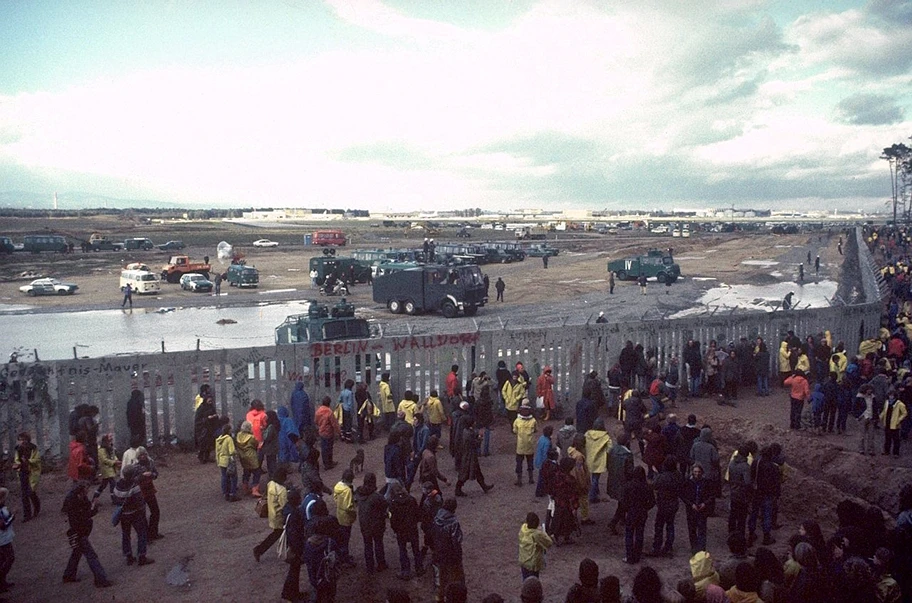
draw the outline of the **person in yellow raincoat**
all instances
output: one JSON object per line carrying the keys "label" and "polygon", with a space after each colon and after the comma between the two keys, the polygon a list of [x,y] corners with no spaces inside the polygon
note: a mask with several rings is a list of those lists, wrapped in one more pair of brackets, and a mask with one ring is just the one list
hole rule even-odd
{"label": "person in yellow raincoat", "polygon": [[526,461],[529,483],[534,484],[533,458],[535,451],[535,440],[534,435],[537,430],[537,424],[532,414],[532,408],[524,403],[518,410],[518,415],[512,425],[512,430],[517,439],[516,450],[516,486],[522,486],[522,468],[523,460]]}
{"label": "person in yellow raincoat", "polygon": [[787,341],[781,341],[778,354],[778,368],[780,379],[780,386],[784,383],[785,378],[791,375],[792,370],[791,368],[789,356],[789,347]]}
{"label": "person in yellow raincoat", "polygon": [[541,570],[544,566],[544,556],[547,550],[554,544],[552,539],[545,531],[540,529],[540,519],[533,511],[527,514],[526,521],[521,527],[518,535],[519,541],[519,561],[523,580],[530,576],[538,577]]}
{"label": "person in yellow raincoat", "polygon": [[41,503],[37,493],[37,489],[42,469],[40,456],[37,447],[31,442],[31,435],[27,432],[18,433],[18,443],[15,449],[15,460],[13,468],[18,470],[19,474],[24,521],[29,521],[39,515],[41,508]]}
{"label": "person in yellow raincoat", "polygon": [[599,417],[594,421],[591,429],[585,432],[584,436],[585,440],[584,444],[586,463],[591,477],[588,495],[588,500],[591,504],[600,502],[599,491],[599,481],[601,474],[607,472],[608,454],[613,445],[612,439],[606,430],[603,419]]}
{"label": "person in yellow raincoat", "polygon": [[396,418],[396,407],[393,396],[390,383],[390,372],[384,372],[381,376],[381,380],[378,386],[378,397],[380,409],[383,414],[385,430],[389,431],[394,423]]}
{"label": "person in yellow raincoat", "polygon": [[234,440],[231,434],[231,424],[226,424],[222,427],[221,434],[215,441],[216,462],[221,471],[221,486],[223,495],[226,501],[233,502],[239,500],[237,496],[237,451]]}
{"label": "person in yellow raincoat", "polygon": [[525,382],[519,373],[514,370],[511,374],[510,379],[504,383],[501,392],[509,423],[512,425],[516,418],[521,400],[525,397],[526,388]]}
{"label": "person in yellow raincoat", "polygon": [[260,464],[257,453],[258,443],[253,433],[252,424],[248,421],[244,421],[241,425],[236,438],[236,448],[242,471],[241,487],[245,494],[251,494],[255,489],[258,494],[261,474]]}

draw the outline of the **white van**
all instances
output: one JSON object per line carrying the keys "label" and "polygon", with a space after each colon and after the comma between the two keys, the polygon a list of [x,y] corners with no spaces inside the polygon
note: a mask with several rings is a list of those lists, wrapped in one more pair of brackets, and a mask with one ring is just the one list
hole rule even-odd
{"label": "white van", "polygon": [[120,278],[120,290],[125,290],[128,283],[132,286],[133,292],[138,294],[157,293],[160,291],[160,280],[158,275],[148,270],[132,268],[128,266],[127,269],[122,270]]}

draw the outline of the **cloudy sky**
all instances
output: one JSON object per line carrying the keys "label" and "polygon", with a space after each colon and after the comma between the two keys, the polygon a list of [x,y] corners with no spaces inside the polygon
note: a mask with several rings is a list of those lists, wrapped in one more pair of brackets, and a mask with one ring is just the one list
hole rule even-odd
{"label": "cloudy sky", "polygon": [[290,206],[388,209],[617,207],[670,208],[715,206],[881,209],[891,194],[887,163],[878,158],[883,148],[912,136],[912,0],[829,1],[697,0],[338,0],[119,2],[40,1],[0,3],[0,191],[79,192],[210,206]]}

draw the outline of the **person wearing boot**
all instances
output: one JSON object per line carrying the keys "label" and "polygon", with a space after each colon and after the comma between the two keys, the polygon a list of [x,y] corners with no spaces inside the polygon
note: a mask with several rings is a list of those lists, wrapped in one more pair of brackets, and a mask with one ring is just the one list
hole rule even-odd
{"label": "person wearing boot", "polygon": [[554,383],[554,378],[552,374],[552,368],[549,366],[545,366],[542,374],[538,377],[535,390],[536,396],[542,400],[542,407],[544,411],[543,421],[549,421],[551,418],[551,414],[555,406],[553,389]]}
{"label": "person wearing boot", "polygon": [[493,484],[486,484],[480,466],[478,458],[480,443],[479,435],[476,431],[474,425],[474,417],[468,415],[462,419],[463,423],[462,440],[462,454],[455,492],[456,496],[465,497],[462,487],[467,481],[477,480],[482,489],[486,493],[493,489]]}
{"label": "person wearing boot", "polygon": [[517,417],[513,423],[512,429],[517,438],[516,451],[516,486],[522,486],[522,470],[523,460],[525,460],[530,484],[534,484],[533,464],[535,449],[534,435],[537,431],[537,424],[532,414],[532,408],[525,402],[519,409]]}

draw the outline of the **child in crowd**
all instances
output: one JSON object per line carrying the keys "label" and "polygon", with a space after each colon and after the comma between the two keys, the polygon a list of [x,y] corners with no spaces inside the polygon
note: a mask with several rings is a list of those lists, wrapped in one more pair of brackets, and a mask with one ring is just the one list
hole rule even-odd
{"label": "child in crowd", "polygon": [[41,473],[41,461],[37,447],[31,442],[31,435],[27,432],[23,432],[18,435],[18,443],[15,450],[15,462],[12,468],[18,470],[24,519],[25,523],[39,515],[41,508],[41,503],[37,493],[37,489]]}
{"label": "child in crowd", "polygon": [[577,433],[573,417],[567,417],[563,426],[558,431],[557,444],[560,454],[566,455],[568,449],[571,445]]}
{"label": "child in crowd", "polygon": [[237,454],[234,440],[231,435],[231,428],[230,424],[224,424],[221,430],[221,433],[215,442],[216,458],[217,465],[220,469],[221,473],[221,485],[222,493],[226,501],[233,502],[240,500],[236,495],[237,487]]}
{"label": "child in crowd", "polygon": [[519,533],[519,559],[521,570],[521,576],[523,581],[530,576],[538,577],[544,565],[544,557],[546,552],[554,543],[550,536],[540,529],[540,520],[537,514],[533,512],[528,512],[525,523],[521,527]]}
{"label": "child in crowd", "polygon": [[100,469],[101,481],[93,496],[93,501],[98,499],[107,486],[112,495],[121,461],[117,457],[114,449],[113,436],[110,434],[105,434],[102,438],[99,447],[98,454]]}
{"label": "child in crowd", "polygon": [[446,421],[446,414],[442,402],[439,398],[437,390],[431,390],[430,395],[425,404],[425,410],[426,420],[430,430],[430,435],[437,435],[439,440],[442,436],[442,426]]}

